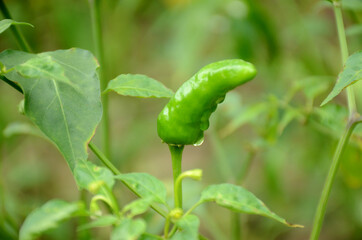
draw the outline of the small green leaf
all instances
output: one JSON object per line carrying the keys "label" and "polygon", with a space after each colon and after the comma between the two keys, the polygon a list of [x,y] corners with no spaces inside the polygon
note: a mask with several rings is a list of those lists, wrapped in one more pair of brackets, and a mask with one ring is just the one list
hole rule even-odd
{"label": "small green leaf", "polygon": [[174,92],[163,85],[163,84],[156,80],[144,75],[136,74],[123,74],[118,76],[114,79],[110,81],[106,90],[104,91],[107,92],[112,90],[121,95],[128,96],[140,97],[145,98],[169,98],[173,96]]}
{"label": "small green leaf", "polygon": [[362,79],[362,51],[359,51],[349,56],[345,64],[344,70],[340,73],[337,82],[332,91],[322,103],[321,107],[330,101],[339,94],[340,94],[342,90],[358,81]]}
{"label": "small green leaf", "polygon": [[0,34],[6,30],[12,25],[25,25],[29,26],[34,27],[32,24],[24,22],[18,22],[11,19],[4,19],[0,21]]}
{"label": "small green leaf", "polygon": [[263,216],[268,217],[284,224],[290,227],[303,227],[299,225],[290,224],[284,219],[272,212],[267,208],[263,202],[250,192],[243,188],[232,184],[220,184],[218,185],[211,185],[206,188],[202,193],[200,201],[205,202],[212,201],[216,203],[221,206],[237,212],[251,214],[255,214]]}
{"label": "small green leaf", "polygon": [[133,191],[143,198],[152,198],[156,202],[161,203],[166,205],[166,189],[163,183],[152,175],[145,173],[129,173],[127,174],[123,174],[115,176],[115,178],[120,180],[124,183],[128,185]]}
{"label": "small green leaf", "polygon": [[112,215],[104,215],[106,216],[102,216],[91,222],[83,225],[79,226],[77,230],[80,231],[89,229],[93,228],[110,226],[111,225],[116,224],[119,219],[116,217]]}
{"label": "small green leaf", "polygon": [[104,167],[100,167],[88,161],[78,161],[75,167],[74,172],[74,176],[76,180],[78,187],[82,189],[85,189],[96,195],[97,195],[94,203],[99,200],[102,200],[108,204],[114,211],[118,212],[118,206],[111,191],[115,183],[114,179],[113,174],[110,170]]}
{"label": "small green leaf", "polygon": [[94,164],[89,161],[79,161],[76,166],[74,171],[74,175],[77,183],[80,188],[86,189],[90,191],[91,193],[96,194],[99,192],[99,188],[104,184],[110,189],[112,189],[114,185],[115,181],[112,172],[108,169],[104,167],[100,167]]}
{"label": "small green leaf", "polygon": [[193,215],[187,215],[175,222],[175,225],[181,229],[181,231],[176,233],[171,239],[172,240],[198,240],[198,230],[200,223],[200,222],[197,216]]}
{"label": "small green leaf", "polygon": [[134,219],[124,218],[118,226],[116,226],[112,232],[111,236],[111,240],[135,240],[139,238],[145,231],[146,229],[146,225],[145,221],[141,219],[137,219],[133,220]]}
{"label": "small green leaf", "polygon": [[243,125],[249,122],[253,122],[256,119],[260,117],[260,115],[268,109],[268,104],[264,102],[262,102],[249,106],[245,107],[243,111],[229,123],[226,126],[226,127],[220,130],[220,135],[221,137],[225,137],[229,135],[235,131]]}
{"label": "small green leaf", "polygon": [[84,211],[84,204],[80,202],[76,202],[70,203],[60,200],[51,200],[39,208],[35,210],[29,215],[28,215],[20,229],[19,238],[21,240],[30,240],[35,239],[39,236],[44,232],[48,230],[56,228],[61,222],[70,218],[78,215]]}
{"label": "small green leaf", "polygon": [[140,236],[139,240],[163,240],[165,239],[159,236],[148,233],[144,233]]}
{"label": "small green leaf", "polygon": [[152,196],[151,198],[143,198],[135,200],[125,206],[122,211],[124,213],[129,212],[127,215],[127,217],[133,218],[134,216],[142,214],[146,212],[149,208],[153,200]]}
{"label": "small green leaf", "polygon": [[8,138],[12,137],[16,135],[21,135],[23,134],[30,135],[47,139],[48,141],[48,138],[35,126],[29,123],[23,122],[14,122],[7,125],[3,132],[4,136]]}

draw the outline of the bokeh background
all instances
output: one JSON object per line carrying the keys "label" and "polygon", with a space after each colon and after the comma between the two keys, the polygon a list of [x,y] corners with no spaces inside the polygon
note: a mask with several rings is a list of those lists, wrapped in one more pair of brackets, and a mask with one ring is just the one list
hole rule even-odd
{"label": "bokeh background", "polygon": [[[211,118],[210,129],[206,131],[204,143],[200,147],[187,146],[184,153],[183,170],[201,168],[204,174],[201,182],[184,181],[184,201],[186,207],[193,205],[197,200],[202,189],[207,185],[225,182],[237,183],[245,187],[265,202],[271,209],[291,222],[305,225],[305,229],[291,229],[271,220],[257,216],[241,215],[240,227],[245,239],[291,239],[295,240],[308,238],[317,204],[334,150],[347,119],[346,99],[343,93],[322,109],[319,105],[332,89],[342,65],[333,11],[330,2],[315,0],[126,0],[108,0],[102,2],[103,35],[105,48],[105,76],[110,80],[123,73],[144,74],[159,80],[174,91],[201,67],[214,61],[231,58],[240,58],[256,64],[259,73],[254,80],[232,91]],[[18,105],[23,96],[0,81],[0,216],[8,215],[13,225],[19,227],[24,219],[33,209],[53,198],[76,201],[80,196],[66,161],[51,143],[31,135],[17,135],[11,132],[11,124],[29,122],[18,111]],[[171,163],[167,145],[161,143],[156,130],[156,117],[168,100],[161,99],[144,99],[125,97],[110,92],[111,150],[113,163],[123,172],[147,172],[159,178],[172,190],[172,176]],[[32,23],[36,28],[20,27],[35,52],[39,52],[78,47],[94,51],[89,4],[87,0],[5,0],[15,20]],[[362,240],[362,126],[359,126],[344,156],[331,195],[321,236],[325,240]],[[230,239],[232,215],[226,210],[211,204],[199,208],[196,212],[201,218],[201,232],[211,239]],[[350,53],[360,50],[362,45],[362,2],[358,0],[345,0],[343,11]],[[58,229],[47,233],[42,239],[76,239],[76,223],[72,221],[64,224]],[[149,231],[155,233],[162,231],[163,220],[149,212],[145,217],[149,223]],[[7,31],[0,36],[0,49],[18,48],[11,33]],[[117,185],[115,191],[121,205],[128,202],[135,197],[123,186]],[[360,112],[362,108],[362,82],[354,86]],[[107,239],[107,229],[94,232],[94,239]],[[97,162],[95,156],[90,153],[90,160]],[[100,143],[96,134],[95,142]]]}

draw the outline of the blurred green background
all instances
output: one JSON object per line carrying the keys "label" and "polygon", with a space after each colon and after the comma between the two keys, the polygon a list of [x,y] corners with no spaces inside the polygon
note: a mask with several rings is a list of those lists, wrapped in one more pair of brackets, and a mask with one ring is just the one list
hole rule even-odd
{"label": "blurred green background", "polygon": [[[202,168],[204,173],[203,182],[184,181],[185,207],[190,206],[197,201],[200,191],[209,184],[229,182],[243,185],[266,203],[271,209],[291,222],[305,225],[305,229],[290,229],[266,218],[242,215],[242,231],[245,239],[308,239],[314,213],[333,153],[348,116],[344,93],[321,109],[319,105],[331,90],[342,67],[333,11],[329,2],[316,0],[297,1],[288,0],[108,0],[102,2],[103,34],[105,49],[105,64],[106,78],[110,80],[122,73],[140,73],[156,78],[174,91],[199,69],[210,62],[231,58],[240,58],[254,63],[259,71],[256,79],[230,93],[211,118],[210,129],[206,131],[205,142],[200,147],[186,146],[184,154],[183,169]],[[6,214],[8,223],[18,228],[29,212],[51,198],[70,200],[79,199],[79,193],[67,164],[55,147],[39,137],[11,134],[11,123],[29,121],[18,113],[18,105],[23,96],[4,83],[0,82],[0,194],[1,220]],[[112,161],[123,172],[147,172],[163,180],[169,188],[171,197],[172,183],[171,163],[167,145],[161,143],[156,130],[156,118],[168,100],[123,97],[110,93],[110,108]],[[23,32],[35,52],[39,52],[78,47],[93,51],[91,20],[88,1],[84,0],[6,0],[14,20],[32,23],[36,28],[22,27]],[[325,240],[362,240],[362,126],[359,126],[344,156],[330,199],[321,236]],[[201,232],[211,239],[230,239],[230,212],[210,204],[196,210],[201,219]],[[360,50],[362,45],[362,0],[345,0],[343,11],[350,53]],[[63,224],[60,229],[49,232],[41,239],[76,239],[75,222]],[[1,51],[8,48],[18,49],[10,30],[0,36]],[[150,213],[145,217],[150,221],[149,232],[160,233],[163,221]],[[115,190],[119,201],[122,205],[134,197],[120,184]],[[362,82],[354,85],[360,113],[362,109]],[[106,231],[95,231],[95,239],[107,239]],[[92,161],[97,159],[90,153]],[[94,141],[99,142],[97,134]]]}

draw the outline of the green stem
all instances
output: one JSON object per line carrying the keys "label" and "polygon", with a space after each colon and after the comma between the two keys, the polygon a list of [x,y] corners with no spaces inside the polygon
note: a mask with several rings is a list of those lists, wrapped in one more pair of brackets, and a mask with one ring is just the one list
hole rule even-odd
{"label": "green stem", "polygon": [[[95,54],[98,60],[100,66],[99,71],[99,76],[101,88],[102,93],[106,89],[107,85],[107,81],[105,79],[105,75],[104,52],[102,34],[101,12],[100,9],[101,0],[89,0],[91,12],[91,16],[93,33],[93,39],[95,47]],[[107,94],[103,94],[101,95],[103,107],[103,118],[101,123],[102,135],[102,148],[106,156],[110,157],[109,131],[109,111],[108,109],[109,103]]]}
{"label": "green stem", "polygon": [[182,182],[178,184],[180,186],[177,186],[177,179],[180,174],[181,174],[182,158],[182,153],[184,148],[183,144],[182,146],[177,146],[169,145],[172,161],[173,174],[174,186],[174,194],[175,208],[181,208],[182,210]]}
{"label": "green stem", "polygon": [[326,209],[327,204],[330,194],[331,190],[340,162],[342,154],[346,147],[352,133],[354,129],[358,122],[356,121],[351,121],[347,126],[344,131],[342,136],[339,141],[337,148],[334,154],[331,166],[325,182],[325,183],[319,202],[314,220],[313,228],[311,233],[310,240],[317,240],[319,237]]}
{"label": "green stem", "polygon": [[170,222],[170,218],[169,214],[166,218],[166,220],[164,230],[164,238],[167,239],[168,239],[169,228],[170,226],[171,220]]}
{"label": "green stem", "polygon": [[[120,175],[121,173],[112,163],[105,155],[101,150],[92,143],[89,143],[88,145],[93,152],[101,161],[104,165],[116,175]],[[152,210],[153,209],[162,216],[165,217],[167,216],[167,213],[157,205],[153,204],[151,206]],[[131,191],[137,196],[141,198],[141,196],[136,192],[135,192],[129,184],[123,181],[121,182]]]}
{"label": "green stem", "polygon": [[[27,52],[32,52],[32,51],[29,45],[21,32],[18,27],[19,26],[13,25],[10,28],[17,42],[20,49]],[[12,19],[12,18],[3,0],[0,0],[0,10],[5,18],[8,19]]]}
{"label": "green stem", "polygon": [[[339,1],[333,1],[333,7],[335,15],[336,22],[341,53],[342,58],[342,62],[343,66],[345,64],[347,60],[349,55],[348,50],[347,43],[344,26],[342,13],[341,6],[341,2]],[[347,96],[349,112],[350,116],[354,114],[356,111],[356,105],[354,92],[352,86],[348,86],[350,87],[347,87]]]}
{"label": "green stem", "polygon": [[232,239],[235,240],[241,240],[242,238],[241,227],[240,229],[241,221],[240,214],[235,212],[232,212],[231,215],[231,229]]}
{"label": "green stem", "polygon": [[104,165],[116,175],[122,174],[121,173],[112,163],[101,150],[96,147],[93,143],[89,143],[88,145],[89,147],[94,153],[102,162]]}

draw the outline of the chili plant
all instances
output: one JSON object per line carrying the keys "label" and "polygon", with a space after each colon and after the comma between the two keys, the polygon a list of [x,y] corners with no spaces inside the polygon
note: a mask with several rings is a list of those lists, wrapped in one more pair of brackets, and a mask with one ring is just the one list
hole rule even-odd
{"label": "chili plant", "polygon": [[[197,181],[202,179],[202,170],[198,168],[182,172],[182,155],[185,145],[200,145],[204,140],[204,133],[209,127],[209,118],[219,104],[223,102],[227,92],[253,79],[257,72],[253,64],[239,59],[226,60],[208,64],[181,86],[175,93],[156,80],[141,74],[122,74],[108,82],[104,70],[104,51],[100,7],[100,0],[91,0],[90,5],[94,38],[95,56],[89,51],[77,48],[38,53],[32,53],[31,48],[22,34],[19,27],[33,26],[28,23],[14,21],[2,0],[0,0],[0,8],[5,18],[0,23],[0,33],[10,28],[21,50],[6,50],[0,53],[0,79],[24,96],[24,100],[20,105],[21,112],[27,116],[33,124],[20,132],[41,136],[55,145],[64,157],[73,175],[78,188],[91,194],[89,202],[84,198],[75,202],[52,199],[29,214],[18,231],[8,216],[0,216],[0,223],[4,230],[4,239],[36,239],[46,231],[58,227],[64,220],[77,219],[79,236],[93,228],[110,226],[112,230],[110,234],[110,239],[206,239],[199,230],[201,221],[194,210],[200,205],[211,202],[237,213],[260,215],[274,220],[290,227],[302,227],[290,223],[267,208],[263,202],[245,188],[238,185],[227,183],[209,185],[201,192],[198,200],[189,209],[183,206],[182,182],[187,178]],[[160,113],[157,122],[158,134],[164,143],[168,144],[171,154],[173,178],[174,204],[169,203],[165,184],[148,173],[122,173],[112,164],[109,144],[108,95],[110,91],[126,96],[146,98],[170,98],[169,102]],[[356,125],[362,121],[354,100],[354,93],[350,86],[361,78],[361,52],[348,56],[339,1],[333,1],[342,53],[345,68],[332,92],[322,104],[327,103],[347,87],[348,94],[349,120],[338,145],[317,212],[311,239],[318,239],[329,193],[343,152]],[[115,184],[118,180],[139,198],[122,206],[114,193]],[[144,213],[151,209],[163,218],[161,231],[155,232],[150,229]],[[97,127],[101,121],[102,149],[98,148],[92,141]],[[99,159],[104,166],[99,166],[88,159],[88,147]],[[226,126],[222,133],[228,135],[238,127],[239,123]],[[282,125],[281,130],[293,117],[301,117],[298,113],[288,117]],[[256,112],[262,112],[267,110],[265,105],[261,104]],[[239,180],[244,178],[246,173],[242,173]],[[251,158],[255,150],[250,150]],[[91,238],[86,233],[84,239]]]}
{"label": "chili plant", "polygon": [[[34,54],[16,25],[31,25],[13,21],[5,5],[1,0],[1,10],[6,18],[0,22],[1,32],[10,27],[22,51],[14,50],[5,50],[0,55],[2,80],[24,95],[23,112],[34,124],[34,132],[40,130],[39,134],[54,144],[63,155],[73,174],[79,189],[87,190],[93,195],[89,203],[83,200],[76,202],[68,202],[61,200],[51,200],[32,212],[25,220],[18,232],[10,227],[7,236],[24,240],[36,238],[46,231],[57,226],[60,222],[72,218],[88,217],[93,220],[78,227],[79,231],[102,226],[113,226],[110,239],[204,239],[199,233],[200,219],[192,213],[196,207],[207,202],[214,202],[221,206],[240,213],[256,214],[271,218],[288,226],[299,227],[288,223],[271,211],[253,194],[242,187],[230,184],[221,184],[211,185],[202,191],[200,199],[190,209],[184,210],[182,206],[182,181],[186,178],[201,180],[202,169],[189,170],[185,172],[181,172],[181,158],[184,144],[200,144],[203,140],[203,132],[208,128],[210,115],[223,100],[228,91],[253,78],[256,73],[254,66],[241,60],[227,60],[208,65],[187,82],[175,93],[155,80],[143,75],[121,75],[110,81],[107,88],[102,68],[103,58],[99,5],[100,1],[91,1],[97,60],[89,51],[76,48]],[[108,158],[109,150],[105,147],[103,152],[90,142],[103,115],[103,141],[108,147],[107,92],[114,91],[124,96],[170,98],[170,102],[161,113],[158,120],[158,131],[161,138],[169,144],[172,157],[174,178],[174,193],[175,206],[170,206],[167,201],[166,189],[161,181],[146,173],[121,173]],[[165,219],[164,230],[158,235],[146,233],[146,221],[138,216],[146,212],[150,207]],[[120,181],[140,198],[121,207],[112,191],[115,181]],[[104,167],[96,165],[88,160],[87,145],[103,161]],[[102,208],[100,201],[104,203],[108,210]]]}

